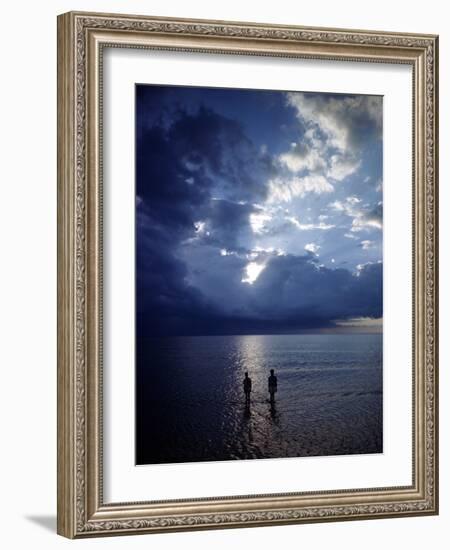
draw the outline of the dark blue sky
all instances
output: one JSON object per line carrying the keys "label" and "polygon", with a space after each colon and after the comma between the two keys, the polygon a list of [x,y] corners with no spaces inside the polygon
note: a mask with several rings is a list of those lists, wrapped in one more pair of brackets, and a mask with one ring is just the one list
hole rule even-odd
{"label": "dark blue sky", "polygon": [[271,91],[136,85],[136,293],[138,334],[224,334],[291,332],[307,330],[380,330],[382,313],[382,97]]}

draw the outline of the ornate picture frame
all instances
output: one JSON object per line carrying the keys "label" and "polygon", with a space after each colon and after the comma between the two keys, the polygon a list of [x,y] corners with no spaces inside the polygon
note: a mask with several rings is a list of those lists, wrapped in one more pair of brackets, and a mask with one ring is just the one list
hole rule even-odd
{"label": "ornate picture frame", "polygon": [[[438,514],[438,213],[438,37],[432,35],[299,27],[294,26],[71,12],[58,16],[58,533],[69,538],[157,532],[426,515]],[[412,126],[413,130],[412,173],[413,297],[412,358],[412,484],[405,486],[296,492],[188,499],[154,500],[150,494],[145,502],[104,502],[103,450],[103,213],[102,99],[103,53],[105,48],[130,48],[224,54],[381,63],[404,64],[412,68]]]}

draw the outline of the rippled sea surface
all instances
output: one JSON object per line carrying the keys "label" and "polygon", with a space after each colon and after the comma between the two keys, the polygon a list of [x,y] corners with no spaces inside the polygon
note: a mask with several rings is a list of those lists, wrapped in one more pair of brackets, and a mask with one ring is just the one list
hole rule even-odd
{"label": "rippled sea surface", "polygon": [[[382,453],[382,336],[378,334],[321,335],[210,336],[204,337],[151,338],[138,342],[136,389],[136,464],[142,464],[351,454]],[[267,391],[267,378],[272,367],[279,379],[275,405],[270,404]],[[242,384],[245,370],[249,372],[253,385],[250,406],[246,408]]]}

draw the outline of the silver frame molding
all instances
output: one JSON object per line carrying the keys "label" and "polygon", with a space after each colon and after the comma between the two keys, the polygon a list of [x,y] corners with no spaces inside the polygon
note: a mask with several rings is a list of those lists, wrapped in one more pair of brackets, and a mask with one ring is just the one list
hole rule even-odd
{"label": "silver frame molding", "polygon": [[[430,35],[361,31],[247,23],[71,12],[58,16],[58,523],[58,533],[69,538],[157,532],[438,514],[438,225],[438,164],[438,36]],[[215,53],[410,64],[413,69],[413,174],[412,189],[413,211],[413,388],[413,485],[404,487],[208,498],[188,500],[153,501],[109,504],[103,502],[102,447],[102,52],[104,47],[125,47]]]}

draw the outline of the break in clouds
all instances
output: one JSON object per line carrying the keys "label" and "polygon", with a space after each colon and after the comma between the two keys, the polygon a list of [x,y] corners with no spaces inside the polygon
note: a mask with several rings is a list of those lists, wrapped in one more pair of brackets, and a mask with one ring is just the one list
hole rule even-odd
{"label": "break in clouds", "polygon": [[137,149],[136,175],[137,305],[137,327],[139,334],[231,334],[292,332],[310,329],[374,325],[382,315],[382,97],[371,96],[137,85],[136,91]]}

